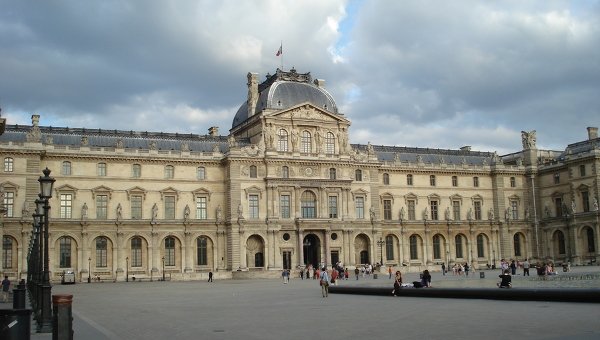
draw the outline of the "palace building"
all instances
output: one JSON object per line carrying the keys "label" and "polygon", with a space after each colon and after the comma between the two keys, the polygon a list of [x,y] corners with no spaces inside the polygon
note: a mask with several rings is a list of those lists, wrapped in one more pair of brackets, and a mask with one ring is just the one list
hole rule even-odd
{"label": "palace building", "polygon": [[600,139],[595,128],[588,128],[588,139],[565,146],[564,150],[538,150],[534,131],[522,133],[523,149],[507,155],[472,150],[468,146],[458,150],[351,144],[348,133],[351,122],[341,113],[322,79],[313,79],[310,73],[278,70],[261,83],[256,73],[247,74],[248,96],[235,115],[228,136],[220,136],[217,127],[211,127],[207,135],[40,126],[38,115],[33,115],[31,126],[4,124],[0,142],[3,169],[0,173],[4,210],[0,223],[2,272],[12,278],[27,277],[27,251],[32,232],[32,215],[39,190],[38,178],[47,167],[56,180],[50,204],[50,262],[51,280],[60,280],[63,271],[74,270],[79,281],[94,278],[122,281],[133,276],[142,280],[165,276],[173,280],[203,280],[211,270],[217,278],[232,278],[281,276],[281,271],[340,262],[351,271],[359,265],[379,263],[415,272],[461,262],[480,268],[498,264],[501,259],[567,262],[580,266],[598,261],[598,198],[600,183]]}

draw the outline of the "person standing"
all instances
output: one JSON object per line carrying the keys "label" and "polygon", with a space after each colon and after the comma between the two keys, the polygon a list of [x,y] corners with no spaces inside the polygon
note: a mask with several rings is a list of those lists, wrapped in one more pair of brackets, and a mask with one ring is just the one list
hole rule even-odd
{"label": "person standing", "polygon": [[329,283],[330,281],[329,276],[325,267],[323,267],[321,272],[320,275],[320,282],[323,298],[328,297],[328,291]]}
{"label": "person standing", "polygon": [[469,271],[470,267],[469,267],[468,263],[465,263],[464,267],[465,275],[467,276],[469,275]]}
{"label": "person standing", "polygon": [[445,263],[442,263],[441,267],[442,271],[442,273],[445,277],[446,272],[446,268]]}
{"label": "person standing", "polygon": [[392,279],[392,266],[389,266],[388,269],[389,279]]}
{"label": "person standing", "polygon": [[304,278],[304,270],[302,269],[300,269],[300,275],[302,281]]}
{"label": "person standing", "polygon": [[528,261],[528,259],[525,259],[524,263],[523,261],[523,276],[529,276],[529,272],[530,264]]}
{"label": "person standing", "polygon": [[3,302],[7,302],[9,293],[10,281],[8,278],[8,276],[5,276],[4,279],[1,284],[2,284],[2,290]]}
{"label": "person standing", "polygon": [[208,276],[208,282],[213,282],[213,272],[211,271],[209,271]]}
{"label": "person standing", "polygon": [[356,280],[359,280],[359,275],[360,271],[358,267],[356,267],[354,271],[355,272]]}

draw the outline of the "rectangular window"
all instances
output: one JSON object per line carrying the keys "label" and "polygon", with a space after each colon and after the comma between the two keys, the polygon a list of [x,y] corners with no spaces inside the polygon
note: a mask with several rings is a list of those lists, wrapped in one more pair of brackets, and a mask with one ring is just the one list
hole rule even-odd
{"label": "rectangular window", "polygon": [[207,219],[207,197],[199,196],[200,197],[196,197],[196,219],[202,220]]}
{"label": "rectangular window", "polygon": [[71,239],[66,237],[61,237],[59,243],[59,247],[60,257],[59,264],[60,268],[67,268],[71,267]]}
{"label": "rectangular window", "polygon": [[164,205],[165,211],[165,219],[175,219],[175,197],[173,196],[166,196],[164,197],[165,207]]}
{"label": "rectangular window", "polygon": [[134,219],[142,219],[142,196],[132,196],[130,200],[131,202],[131,218]]}
{"label": "rectangular window", "polygon": [[258,195],[249,195],[249,218],[252,219],[258,219],[259,217],[259,199]]}
{"label": "rectangular window", "polygon": [[13,165],[14,163],[13,158],[8,157],[4,159],[4,171],[7,172],[12,172],[13,170]]}
{"label": "rectangular window", "polygon": [[97,175],[101,177],[106,176],[106,173],[107,167],[106,163],[98,163],[97,166]]}
{"label": "rectangular window", "polygon": [[385,240],[386,254],[386,260],[389,261],[393,261],[394,259],[394,238],[391,236],[386,236]]}
{"label": "rectangular window", "polygon": [[477,177],[473,177],[473,186],[475,187],[479,187],[479,178]]}
{"label": "rectangular window", "polygon": [[416,204],[415,200],[409,200],[407,201],[408,215],[408,220],[415,220],[416,218]]}
{"label": "rectangular window", "polygon": [[474,204],[474,208],[475,220],[481,220],[482,218],[482,202],[480,201],[474,201],[473,204]]}
{"label": "rectangular window", "polygon": [[142,249],[140,248],[132,248],[131,251],[131,267],[142,267]]}
{"label": "rectangular window", "polygon": [[337,196],[329,196],[328,200],[329,212],[329,218],[337,218],[338,214],[338,209]]}
{"label": "rectangular window", "polygon": [[14,266],[12,264],[13,260],[12,238],[8,237],[9,236],[4,236],[3,239],[2,251],[3,255],[3,262],[2,267],[5,269],[10,269]]}
{"label": "rectangular window", "polygon": [[453,218],[455,221],[459,221],[460,219],[460,201],[452,201],[453,214]]}
{"label": "rectangular window", "polygon": [[390,200],[383,200],[384,218],[384,220],[391,220],[392,218],[392,201]]}
{"label": "rectangular window", "polygon": [[170,165],[166,165],[164,171],[165,171],[164,178],[167,179],[173,179],[174,177],[174,167]]}
{"label": "rectangular window", "polygon": [[458,180],[457,176],[452,176],[452,185],[453,187],[457,187],[458,185]]}
{"label": "rectangular window", "polygon": [[355,200],[355,210],[356,218],[359,219],[364,219],[364,197],[356,197]]}
{"label": "rectangular window", "polygon": [[108,208],[107,210],[108,204],[108,196],[106,195],[97,195],[96,198],[96,218],[99,219],[106,219],[108,218],[107,214]]}
{"label": "rectangular window", "polygon": [[512,188],[516,187],[516,181],[515,177],[510,177],[510,187],[514,187]]}
{"label": "rectangular window", "polygon": [[141,176],[141,165],[139,164],[133,164],[132,167],[132,177],[135,178],[140,178]]}
{"label": "rectangular window", "polygon": [[518,202],[516,201],[511,201],[511,216],[513,220],[517,220],[519,216],[518,215]]}
{"label": "rectangular window", "polygon": [[407,177],[407,184],[408,186],[412,186],[413,184],[413,176],[412,174],[408,174]]}
{"label": "rectangular window", "polygon": [[65,175],[71,175],[71,163],[68,161],[66,161],[62,163],[62,174]]}
{"label": "rectangular window", "polygon": [[72,194],[60,194],[60,218],[70,219],[72,216]]}
{"label": "rectangular window", "polygon": [[583,164],[579,166],[579,168],[580,176],[582,177],[586,176],[586,169],[585,164],[584,166]]}
{"label": "rectangular window", "polygon": [[554,184],[559,184],[560,182],[560,175],[559,173],[555,173],[554,176]]}
{"label": "rectangular window", "polygon": [[200,180],[204,180],[206,175],[204,167],[198,167],[197,170],[197,179]]}
{"label": "rectangular window", "polygon": [[433,220],[437,220],[439,219],[438,210],[438,201],[432,201],[430,202],[431,214],[431,219]]}
{"label": "rectangular window", "polygon": [[436,179],[435,175],[430,175],[430,186],[436,186]]}
{"label": "rectangular window", "polygon": [[555,204],[556,217],[562,217],[563,213],[562,206],[562,199],[560,198],[555,198],[554,202]]}
{"label": "rectangular window", "polygon": [[589,200],[589,195],[588,191],[583,191],[581,192],[582,202],[582,206],[583,212],[588,212],[590,211]]}
{"label": "rectangular window", "polygon": [[4,202],[3,202],[5,210],[6,210],[5,215],[7,217],[14,217],[14,197],[15,193],[13,192],[5,192],[4,195]]}
{"label": "rectangular window", "polygon": [[286,219],[291,217],[290,210],[290,195],[281,195],[280,198],[280,204],[281,218],[286,218]]}

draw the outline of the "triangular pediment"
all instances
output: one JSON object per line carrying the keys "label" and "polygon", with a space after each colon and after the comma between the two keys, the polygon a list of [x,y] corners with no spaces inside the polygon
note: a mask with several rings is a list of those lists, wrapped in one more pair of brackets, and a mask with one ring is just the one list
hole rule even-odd
{"label": "triangular pediment", "polygon": [[195,197],[198,196],[207,196],[209,201],[210,201],[210,197],[212,193],[211,191],[203,187],[200,187],[192,192]]}
{"label": "triangular pediment", "polygon": [[112,189],[103,185],[96,187],[91,190],[92,192],[92,198],[95,199],[95,196],[98,194],[106,194],[109,196],[109,200],[111,198],[112,190]]}
{"label": "triangular pediment", "polygon": [[361,188],[361,189],[356,190],[351,192],[352,195],[352,199],[355,200],[355,197],[367,197],[367,196],[369,192]]}
{"label": "triangular pediment", "polygon": [[172,187],[168,187],[160,191],[161,195],[161,200],[163,200],[165,196],[175,196],[176,200],[178,200],[179,193],[180,192]]}
{"label": "triangular pediment", "polygon": [[76,197],[76,194],[78,190],[78,189],[70,185],[66,184],[59,187],[55,188],[55,190],[57,197],[60,197],[60,193],[69,193],[69,192],[73,194],[73,199],[77,198]]}
{"label": "triangular pediment", "polygon": [[133,195],[141,195],[145,199],[146,194],[146,190],[138,186],[136,186],[127,190],[127,193],[128,199]]}
{"label": "triangular pediment", "polygon": [[266,117],[271,118],[287,120],[289,119],[293,119],[297,122],[305,121],[316,122],[344,122],[349,123],[347,119],[339,115],[334,114],[307,102],[306,102],[286,109],[265,114]]}
{"label": "triangular pediment", "polygon": [[7,181],[0,183],[0,190],[5,190],[18,192],[19,187],[20,186],[10,181]]}

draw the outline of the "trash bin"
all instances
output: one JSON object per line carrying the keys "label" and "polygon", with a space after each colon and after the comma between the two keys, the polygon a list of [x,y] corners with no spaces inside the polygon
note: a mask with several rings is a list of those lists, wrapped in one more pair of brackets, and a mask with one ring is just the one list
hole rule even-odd
{"label": "trash bin", "polygon": [[28,309],[0,309],[0,339],[7,340],[11,340],[30,339],[31,335],[31,316],[32,310]]}
{"label": "trash bin", "polygon": [[480,272],[479,275],[480,273],[480,277],[481,279],[485,278],[485,272]]}
{"label": "trash bin", "polygon": [[378,279],[378,274],[376,273],[374,273],[373,276],[374,279]]}

